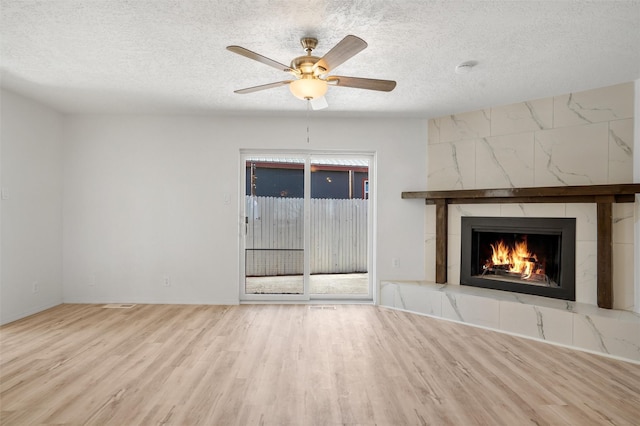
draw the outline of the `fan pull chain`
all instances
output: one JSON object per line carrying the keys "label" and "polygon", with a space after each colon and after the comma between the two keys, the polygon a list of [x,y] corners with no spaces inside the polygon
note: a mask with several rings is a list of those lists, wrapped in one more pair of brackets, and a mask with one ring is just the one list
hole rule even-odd
{"label": "fan pull chain", "polygon": [[310,141],[310,134],[309,136],[310,131],[309,118],[311,102],[310,99],[307,99],[307,109],[306,113],[307,129],[307,142],[309,145]]}

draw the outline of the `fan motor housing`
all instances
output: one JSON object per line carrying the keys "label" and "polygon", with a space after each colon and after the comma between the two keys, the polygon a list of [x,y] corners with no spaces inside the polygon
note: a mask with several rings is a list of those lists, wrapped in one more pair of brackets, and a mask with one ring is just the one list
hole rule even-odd
{"label": "fan motor housing", "polygon": [[317,76],[326,72],[324,68],[319,66],[314,70],[314,66],[321,58],[314,56],[310,55],[306,55],[295,58],[291,61],[290,67],[293,69],[298,70],[304,75],[315,75]]}

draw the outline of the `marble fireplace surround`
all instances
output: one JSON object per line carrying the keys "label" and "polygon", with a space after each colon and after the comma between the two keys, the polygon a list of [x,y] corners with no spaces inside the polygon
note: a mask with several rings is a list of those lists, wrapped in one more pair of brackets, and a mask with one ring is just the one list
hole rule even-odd
{"label": "marble fireplace surround", "polygon": [[640,184],[616,184],[609,185],[571,186],[524,188],[510,188],[442,191],[420,191],[402,192],[402,199],[424,199],[426,204],[436,204],[436,249],[435,282],[439,284],[447,283],[449,222],[448,204],[487,204],[560,203],[597,203],[597,256],[596,260],[597,276],[597,305],[602,308],[613,309],[613,288],[612,265],[613,260],[612,239],[613,203],[634,203],[636,194],[640,192]]}
{"label": "marble fireplace surround", "polygon": [[[386,276],[379,281],[378,301],[381,305],[491,329],[637,361],[640,355],[640,285],[637,262],[640,251],[640,195],[634,203],[613,203],[613,309],[597,308],[597,208],[595,203],[566,203],[456,204],[448,205],[447,284],[436,284],[435,259],[442,254],[436,246],[436,205],[425,205],[424,229],[426,265],[422,281],[393,281],[401,277]],[[559,185],[586,185],[640,183],[640,80],[610,86],[563,94],[433,118],[428,121],[427,158],[427,190],[473,190],[487,188],[532,188]],[[460,272],[460,233],[458,229],[462,216],[521,217],[563,217],[576,219],[576,302],[572,302],[458,285]]]}
{"label": "marble fireplace surround", "polygon": [[[604,231],[605,238],[598,238],[605,248],[611,245],[611,207],[618,205],[632,205],[636,193],[640,192],[640,184],[598,185],[590,187],[596,194],[576,196],[572,187],[555,187],[556,194],[565,198],[561,200],[548,195],[537,197],[535,201],[527,197],[534,195],[542,188],[482,190],[434,191],[403,193],[403,198],[424,198],[427,204],[436,204],[436,233],[440,235],[440,244],[436,243],[436,263],[440,263],[440,272],[436,271],[436,277],[444,282],[383,280],[379,285],[379,304],[383,306],[481,327],[622,359],[640,364],[640,314],[634,312],[599,308],[593,304],[569,301],[481,288],[457,285],[457,278],[454,273],[452,284],[447,284],[447,267],[451,267],[451,262],[447,262],[447,254],[452,257],[459,247],[447,247],[448,235],[448,221],[453,220],[452,226],[457,229],[459,223],[458,212],[451,217],[447,213],[448,204],[468,204],[464,209],[471,209],[475,214],[490,216],[492,211],[510,211],[504,207],[510,205],[517,209],[527,209],[527,205],[539,205],[545,209],[548,217],[558,217],[563,215],[554,213],[553,205],[559,206],[559,211],[573,204],[579,210],[592,203],[605,206],[598,209],[599,225],[608,224],[609,228]],[[470,204],[485,204],[486,208],[478,205],[472,210]],[[477,197],[484,192],[483,199],[464,198]],[[585,191],[582,186],[577,191]]]}

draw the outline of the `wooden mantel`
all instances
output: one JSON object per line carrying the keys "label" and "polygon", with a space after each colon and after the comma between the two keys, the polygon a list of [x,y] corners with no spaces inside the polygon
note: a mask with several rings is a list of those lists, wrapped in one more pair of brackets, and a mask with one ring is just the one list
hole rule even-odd
{"label": "wooden mantel", "polygon": [[424,199],[427,205],[436,204],[436,283],[447,283],[447,262],[448,204],[513,203],[597,203],[597,298],[599,307],[611,309],[613,305],[612,280],[612,203],[635,202],[635,194],[640,194],[640,184],[615,184],[608,185],[541,187],[464,190],[402,192],[402,199]]}

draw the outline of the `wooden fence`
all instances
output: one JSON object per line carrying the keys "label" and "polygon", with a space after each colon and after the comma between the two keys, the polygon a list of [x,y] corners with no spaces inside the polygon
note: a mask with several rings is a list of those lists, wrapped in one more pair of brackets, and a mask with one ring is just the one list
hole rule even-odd
{"label": "wooden fence", "polygon": [[[246,244],[245,259],[246,276],[298,275],[303,273],[304,249],[304,207],[302,198],[287,198],[246,196],[247,230],[245,240]],[[367,230],[368,200],[356,199],[311,199],[311,248],[310,252],[311,274],[319,274],[367,272]]]}

